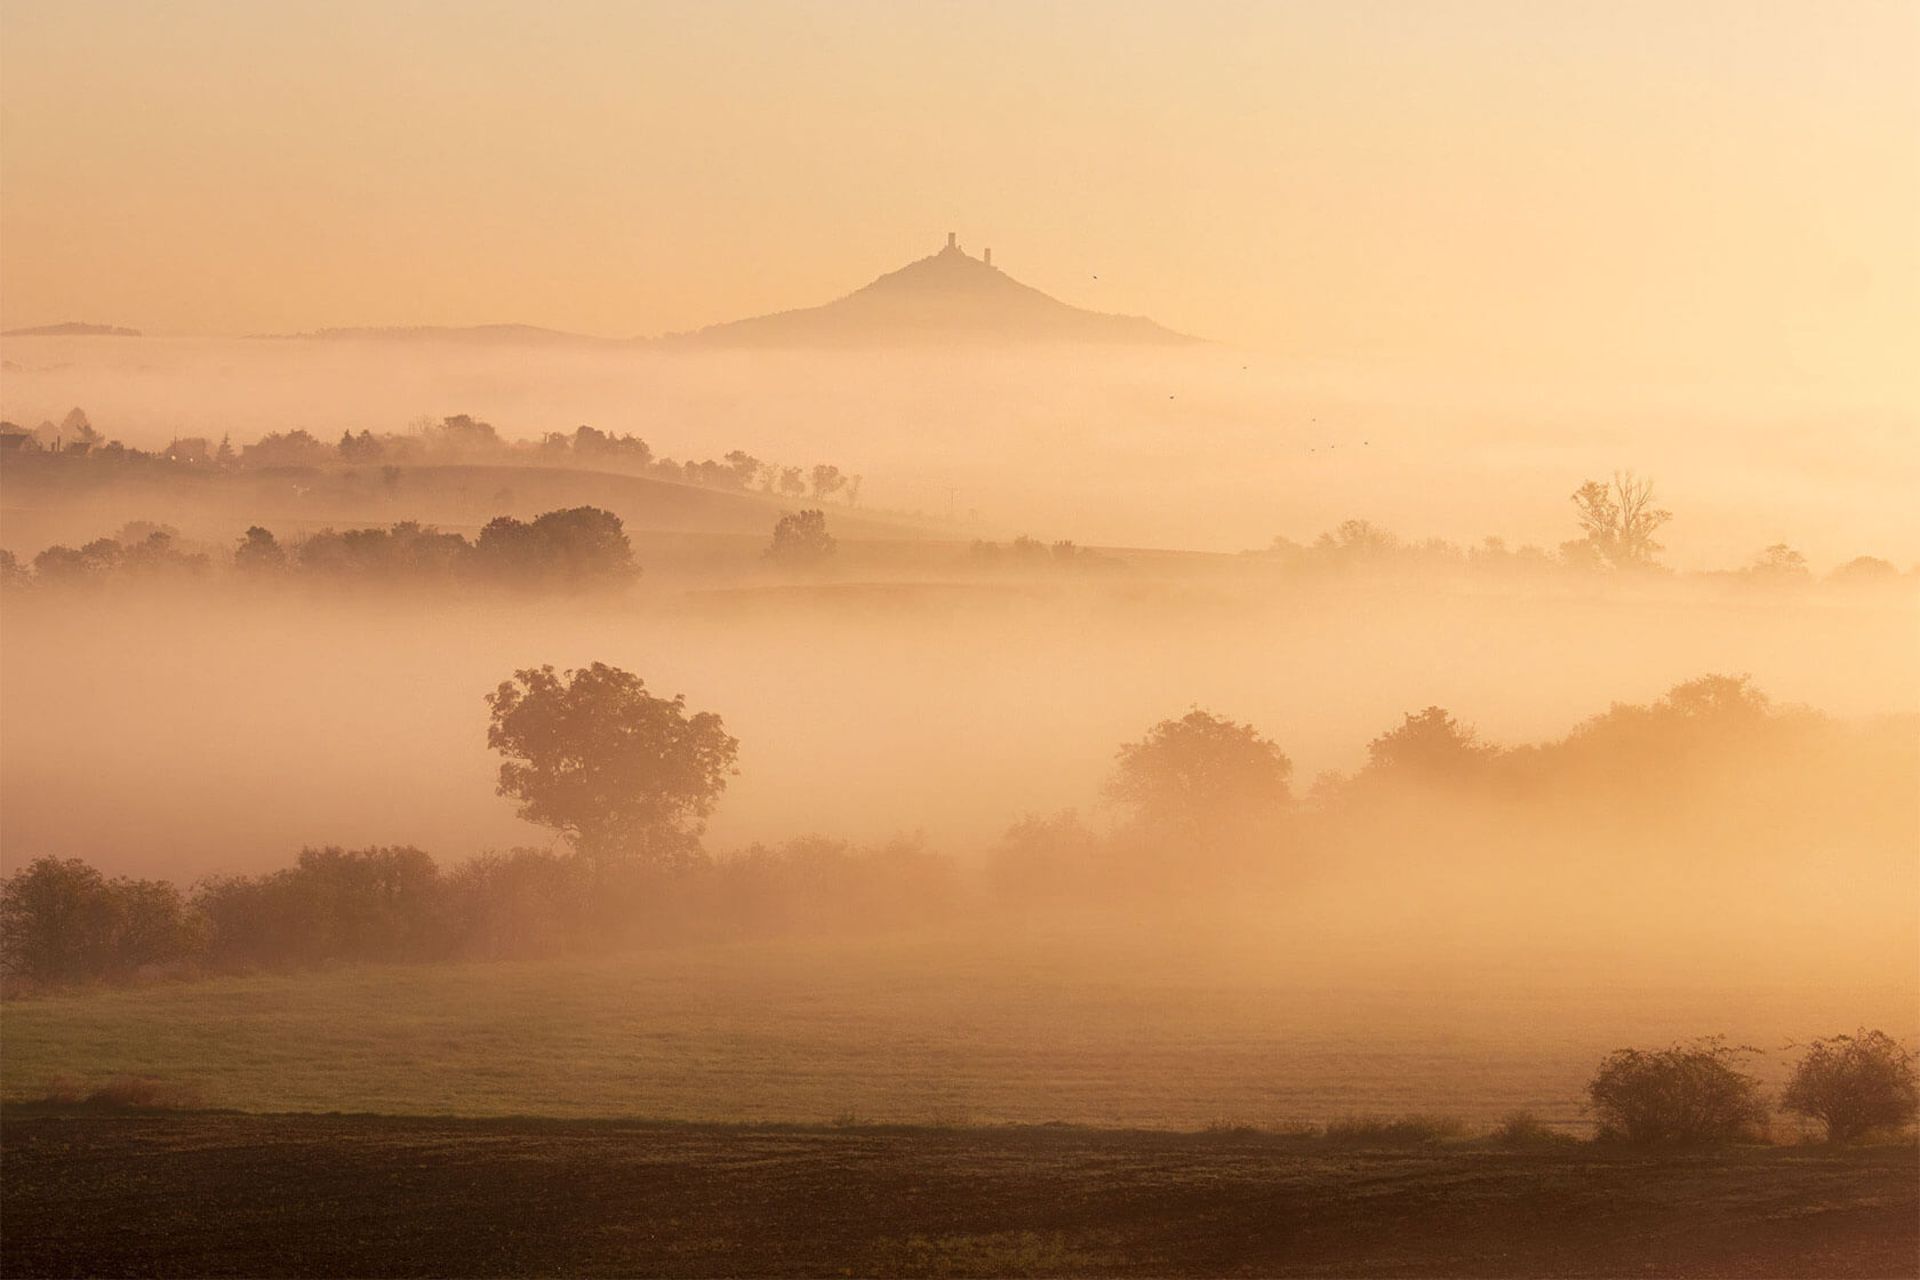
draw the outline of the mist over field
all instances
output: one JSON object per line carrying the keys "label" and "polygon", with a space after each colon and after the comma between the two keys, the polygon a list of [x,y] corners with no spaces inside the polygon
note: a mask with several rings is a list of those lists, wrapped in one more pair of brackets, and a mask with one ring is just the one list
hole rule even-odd
{"label": "mist over field", "polygon": [[639,587],[620,600],[338,599],[291,593],[262,600],[206,592],[189,607],[168,593],[36,603],[10,620],[3,686],[10,724],[0,754],[8,794],[0,819],[8,852],[54,849],[122,874],[197,874],[275,867],[304,844],[412,843],[449,857],[546,838],[495,798],[481,695],[515,667],[607,661],[645,674],[652,687],[721,713],[743,743],[740,770],[710,828],[716,848],[815,832],[872,841],[915,831],[954,854],[974,855],[1023,813],[1075,807],[1103,816],[1099,789],[1117,745],[1156,720],[1202,705],[1251,721],[1282,744],[1302,781],[1362,764],[1367,742],[1411,710],[1443,704],[1499,744],[1555,738],[1614,701],[1643,701],[1706,671],[1747,672],[1775,698],[1859,720],[1920,709],[1911,645],[1920,611],[1911,591],[1787,595],[1670,583],[1628,588],[1264,581],[1217,574],[1189,582],[1142,572],[1083,581],[758,585],[705,589]]}
{"label": "mist over field", "polygon": [[[0,659],[0,866],[15,875],[49,855],[180,889],[208,987],[329,1070],[259,1069],[244,1037],[217,1064],[164,1029],[193,1005],[149,1023],[105,997],[65,997],[22,1019],[15,1079],[70,1070],[60,1045],[110,1038],[146,1047],[87,1068],[185,1079],[222,1105],[435,1110],[448,1090],[474,1113],[820,1120],[824,1115],[1129,1124],[1323,1123],[1352,1110],[1441,1112],[1484,1124],[1516,1107],[1577,1132],[1581,1065],[1615,1044],[1714,1034],[1776,1047],[1835,1024],[1920,1028],[1920,662],[1911,492],[1920,454],[1902,406],[1611,387],[1599,398],[1307,367],[1221,346],[696,350],[456,333],[238,340],[11,337],[0,413],[38,434],[8,462],[3,529],[16,558]],[[656,881],[648,856],[593,854],[579,829],[514,816],[484,696],[548,663],[569,679],[600,663],[723,723],[738,752],[697,824],[687,878]],[[1279,761],[1280,808],[1224,794],[1177,821],[1123,788],[1126,755],[1178,726],[1210,726]],[[418,1000],[440,1008],[480,1044],[538,1022],[579,1062],[560,1078],[543,1058],[443,1056],[423,1091],[388,1072]],[[611,522],[612,576],[562,580],[500,558],[498,534],[572,512]],[[458,962],[445,973],[400,970],[371,1053],[337,1042],[339,1019],[383,985],[300,976],[313,963],[408,958]],[[797,967],[844,1012],[832,1033],[810,1034],[762,966]],[[679,1025],[739,1079],[699,1080],[635,1029]],[[396,924],[354,920],[369,886],[421,876]],[[825,544],[787,559],[775,526],[817,508]],[[517,995],[479,997],[471,966],[508,961]],[[904,1004],[874,984],[873,964],[917,994]],[[956,249],[918,265],[979,271]],[[1176,1078],[1192,1096],[1151,1103]]]}
{"label": "mist over field", "polygon": [[[1838,981],[1899,1007],[1919,993],[1899,960],[1920,936],[1912,778],[1920,603],[1901,557],[1916,532],[1904,497],[1920,450],[1865,409],[1816,437],[1825,469],[1805,469],[1815,436],[1721,404],[1717,426],[1677,399],[1641,413],[1528,409],[1520,393],[1481,391],[1479,411],[1378,378],[1353,387],[1223,347],[701,352],[430,334],[222,341],[15,337],[5,413],[28,423],[85,390],[90,428],[158,460],[19,459],[7,497],[9,547],[25,559],[124,528],[170,530],[181,571],[15,592],[0,677],[9,730],[0,740],[0,857],[10,872],[45,854],[82,858],[109,874],[196,882],[276,873],[305,848],[416,846],[447,868],[556,840],[498,796],[483,695],[514,670],[608,663],[723,719],[739,756],[701,839],[721,867],[809,838],[875,850],[901,841],[954,868],[960,884],[889,923],[887,906],[860,929],[940,931],[967,917],[953,957],[1020,946],[1028,919],[1144,910],[1091,887],[1023,908],[1004,871],[1024,824],[1059,815],[1124,845],[1137,817],[1111,795],[1116,751],[1154,724],[1201,710],[1244,722],[1285,753],[1297,802],[1324,824],[1389,729],[1427,707],[1443,707],[1478,742],[1523,753],[1574,734],[1590,719],[1715,673],[1744,676],[1784,714],[1817,714],[1864,736],[1864,753],[1772,763],[1807,799],[1755,819],[1738,789],[1653,801],[1626,839],[1583,815],[1605,788],[1554,818],[1522,798],[1423,796],[1424,822],[1265,838],[1243,902],[1217,901],[1211,852],[1157,844],[1158,869],[1101,872],[1201,894],[1150,927],[1166,940],[1270,928],[1340,984],[1386,957],[1434,968],[1555,960],[1558,982],[1726,983],[1763,1001]],[[407,577],[243,574],[233,548],[262,523],[306,566],[332,532],[412,520],[461,541],[506,513],[524,519],[585,500],[622,520],[638,576],[612,587],[526,594]],[[1572,489],[1622,460],[1659,469],[1661,560],[1681,573],[1578,570]],[[434,406],[459,403],[492,439],[534,441],[577,421],[648,442],[654,459],[758,453],[765,483],[684,483],[677,472],[499,444],[440,454]],[[784,462],[819,459],[861,477],[860,489],[823,504],[835,554],[799,569],[767,559],[765,537],[781,513],[820,499],[772,490]],[[318,438],[299,467],[252,462],[254,440],[304,429]],[[183,436],[230,441],[241,467],[170,460]],[[1871,551],[1875,572],[1851,579],[1839,567]]]}
{"label": "mist over field", "polygon": [[1677,566],[1737,567],[1766,545],[1786,540],[1823,568],[1868,553],[1908,566],[1920,558],[1920,527],[1907,500],[1920,479],[1919,401],[1892,390],[1838,388],[1776,372],[1777,382],[1598,381],[1532,385],[1474,365],[1451,370],[1295,357],[1219,343],[1169,348],[966,346],[956,349],[701,350],[569,341],[533,343],[430,335],[381,339],[6,338],[9,370],[0,383],[0,417],[29,427],[82,406],[100,428],[131,446],[161,448],[178,435],[249,440],[276,430],[401,432],[420,420],[470,413],[518,440],[584,425],[641,436],[665,456],[718,456],[731,448],[808,463],[824,459],[866,477],[866,506],[928,515],[968,537],[1025,534],[1092,544],[1235,551],[1266,546],[1277,534],[1304,541],[1347,518],[1367,518],[1407,536],[1556,545],[1566,534],[1566,493],[1582,479],[1628,466],[1657,477],[1680,516],[1664,534]]}
{"label": "mist over field", "polygon": [[1912,2],[972,4],[176,0],[139,6],[6,0],[0,26],[0,1275],[1889,1277],[1920,1270],[1920,15]]}

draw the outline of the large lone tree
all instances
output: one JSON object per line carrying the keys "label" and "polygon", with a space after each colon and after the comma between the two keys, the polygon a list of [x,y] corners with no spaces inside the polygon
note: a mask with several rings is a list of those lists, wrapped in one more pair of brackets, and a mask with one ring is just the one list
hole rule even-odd
{"label": "large lone tree", "polygon": [[605,664],[556,675],[552,666],[521,670],[486,697],[492,713],[487,744],[507,758],[499,770],[497,793],[519,802],[519,817],[560,830],[579,852],[597,860],[641,859],[672,868],[699,859],[703,824],[734,770],[738,741],[725,732],[720,717],[710,712],[687,714],[683,695],[668,699],[649,694],[639,676]]}

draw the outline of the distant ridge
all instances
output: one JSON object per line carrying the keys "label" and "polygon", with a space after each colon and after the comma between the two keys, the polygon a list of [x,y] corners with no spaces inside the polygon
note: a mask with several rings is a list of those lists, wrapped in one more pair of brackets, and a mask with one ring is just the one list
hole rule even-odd
{"label": "distant ridge", "polygon": [[471,326],[386,326],[338,327],[291,334],[254,335],[261,338],[323,340],[406,341],[485,345],[614,345],[622,341],[521,324],[491,324]]}
{"label": "distant ridge", "polygon": [[79,322],[64,322],[53,324],[0,331],[0,337],[53,336],[86,336],[141,337],[141,332],[137,329]]}
{"label": "distant ridge", "polygon": [[725,348],[836,348],[1045,344],[1168,345],[1199,343],[1203,340],[1173,331],[1146,317],[1103,313],[1072,306],[1018,281],[993,265],[991,249],[976,259],[961,249],[953,233],[942,250],[881,276],[854,292],[822,305],[762,315],[651,339],[604,338],[527,325],[345,327],[257,337],[319,341],[401,342],[485,346]]}
{"label": "distant ridge", "polygon": [[1202,341],[1168,329],[1145,317],[1100,313],[1071,306],[1018,281],[992,265],[990,248],[978,259],[965,253],[952,232],[941,251],[880,277],[852,293],[827,304],[743,319],[657,340],[670,345],[757,347],[863,346],[1003,342],[1023,343],[1182,344]]}

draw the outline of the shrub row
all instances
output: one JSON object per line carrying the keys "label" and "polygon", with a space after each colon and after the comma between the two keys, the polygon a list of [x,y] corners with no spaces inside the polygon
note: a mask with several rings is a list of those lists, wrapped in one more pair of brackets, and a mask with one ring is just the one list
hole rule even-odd
{"label": "shrub row", "polygon": [[951,863],[906,840],[867,849],[818,838],[748,849],[732,857],[669,872],[635,863],[610,863],[536,848],[487,854],[443,871],[426,852],[407,847],[305,849],[294,866],[262,875],[209,877],[185,893],[166,881],[106,877],[83,861],[41,858],[0,883],[0,964],[15,990],[129,980],[140,976],[307,966],[350,961],[394,962],[533,957],[649,944],[914,925],[945,909],[955,896]]}

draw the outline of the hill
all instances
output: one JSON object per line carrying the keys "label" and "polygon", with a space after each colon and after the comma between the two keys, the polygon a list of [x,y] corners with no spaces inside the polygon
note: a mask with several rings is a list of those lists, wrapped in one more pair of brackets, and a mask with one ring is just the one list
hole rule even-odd
{"label": "hill", "polygon": [[258,336],[286,339],[309,339],[334,341],[427,342],[457,345],[524,345],[557,346],[580,345],[596,346],[617,345],[622,341],[523,324],[486,324],[470,326],[366,326],[325,328],[307,332]]}
{"label": "hill", "polygon": [[746,347],[846,346],[1000,342],[1014,343],[1183,344],[1199,340],[1168,329],[1147,318],[1100,313],[1072,306],[1018,281],[992,265],[990,248],[980,259],[964,253],[951,233],[944,249],[876,279],[854,292],[828,304],[744,319],[660,340],[668,344]]}
{"label": "hill", "polygon": [[637,348],[841,348],[1003,344],[1182,345],[1202,340],[1170,330],[1146,317],[1103,313],[1072,306],[1017,280],[992,265],[990,249],[978,259],[964,252],[951,233],[946,248],[880,277],[848,295],[822,305],[762,315],[653,339],[604,338],[520,324],[333,328],[273,337],[336,341],[431,343],[443,345]]}

